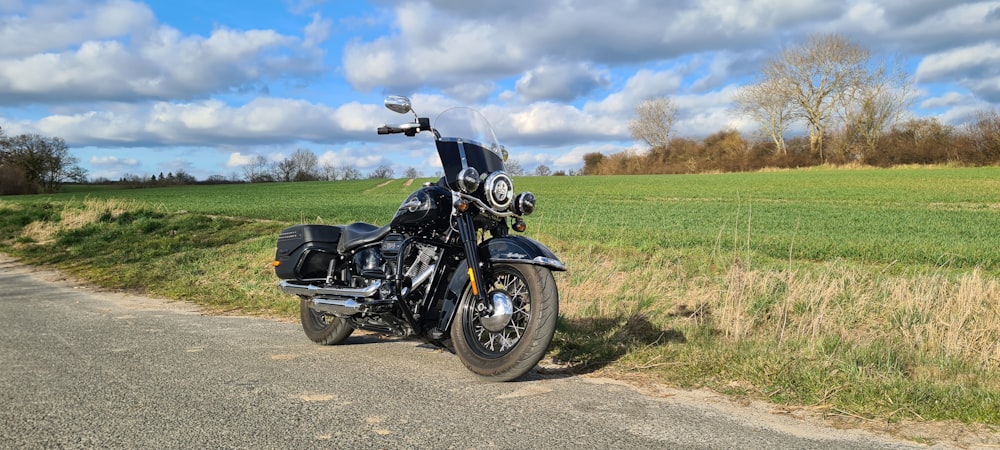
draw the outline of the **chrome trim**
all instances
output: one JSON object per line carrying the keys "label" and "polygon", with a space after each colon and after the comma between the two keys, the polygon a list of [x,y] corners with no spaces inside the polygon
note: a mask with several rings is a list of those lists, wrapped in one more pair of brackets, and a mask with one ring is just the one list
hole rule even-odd
{"label": "chrome trim", "polygon": [[512,211],[498,211],[487,205],[483,202],[477,198],[457,191],[452,191],[457,193],[459,197],[469,201],[473,203],[481,209],[497,217],[512,217],[521,218],[521,215],[517,214]]}
{"label": "chrome trim", "polygon": [[[511,205],[515,197],[513,180],[504,172],[498,171],[492,173],[486,178],[484,186],[484,193],[489,203],[497,210],[507,210]],[[499,190],[503,198],[496,198]]]}
{"label": "chrome trim", "polygon": [[491,297],[492,305],[492,313],[488,316],[484,316],[480,317],[480,321],[486,330],[496,333],[502,331],[510,321],[513,314],[513,307],[511,299],[506,293],[500,292],[494,292]]}
{"label": "chrome trim", "polygon": [[464,146],[464,141],[461,139],[457,139],[456,141],[459,151],[459,153],[463,169],[469,167],[467,160],[466,152]]}
{"label": "chrome trim", "polygon": [[568,269],[561,261],[551,258],[541,256],[537,256],[531,261],[538,265],[555,268],[555,269],[564,271]]}
{"label": "chrome trim", "polygon": [[340,299],[315,298],[310,300],[311,308],[318,312],[332,314],[339,317],[356,315],[361,312],[364,305],[350,298]]}
{"label": "chrome trim", "polygon": [[412,288],[416,288],[433,275],[433,274],[437,268],[436,264],[430,266],[425,270],[419,274],[415,277],[413,279],[411,284]]}
{"label": "chrome trim", "polygon": [[308,297],[325,296],[359,298],[365,298],[373,296],[381,286],[383,280],[376,280],[369,286],[362,288],[340,288],[320,287],[310,284],[296,284],[283,280],[278,283],[279,289],[286,293]]}

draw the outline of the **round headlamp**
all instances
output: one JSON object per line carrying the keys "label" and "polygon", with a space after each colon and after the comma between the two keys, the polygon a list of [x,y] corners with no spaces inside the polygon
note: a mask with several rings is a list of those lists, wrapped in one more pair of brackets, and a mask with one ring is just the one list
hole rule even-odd
{"label": "round headlamp", "polygon": [[516,198],[514,202],[514,209],[517,214],[525,216],[533,213],[536,205],[536,199],[532,192],[521,192]]}
{"label": "round headlamp", "polygon": [[457,186],[460,191],[466,194],[470,194],[474,192],[479,188],[480,182],[480,174],[475,168],[467,167],[459,171],[456,182]]}
{"label": "round headlamp", "polygon": [[512,204],[514,197],[512,180],[506,173],[499,171],[490,174],[486,179],[484,187],[485,195],[490,205],[495,209],[500,211],[506,210]]}

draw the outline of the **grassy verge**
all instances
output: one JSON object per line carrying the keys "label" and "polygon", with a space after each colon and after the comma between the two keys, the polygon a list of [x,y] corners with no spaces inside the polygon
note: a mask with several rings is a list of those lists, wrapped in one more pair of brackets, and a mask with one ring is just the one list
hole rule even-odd
{"label": "grassy verge", "polygon": [[[529,221],[534,237],[550,245],[572,268],[557,278],[562,299],[559,329],[549,355],[577,370],[638,376],[683,387],[702,387],[791,406],[803,406],[837,415],[885,421],[926,420],[1000,425],[1000,287],[998,281],[997,203],[994,172],[966,171],[956,183],[954,171],[928,172],[946,190],[909,196],[901,186],[927,185],[907,172],[888,172],[876,183],[872,173],[752,175],[733,176],[528,179],[526,185],[554,204]],[[333,190],[348,215],[383,224],[408,187],[390,185],[382,189],[361,183],[266,186],[282,193],[256,197],[252,209],[238,209],[235,186],[212,191],[144,190],[125,200],[100,192],[85,200],[63,197],[0,201],[0,249],[33,264],[50,264],[104,286],[137,290],[153,295],[196,302],[218,309],[294,317],[298,303],[277,291],[269,264],[277,231],[291,222],[346,222],[352,217],[318,217],[325,205],[267,210],[271,202],[313,196],[310,191]],[[607,186],[625,180],[632,184],[622,189]],[[763,189],[746,187],[766,180]]]}

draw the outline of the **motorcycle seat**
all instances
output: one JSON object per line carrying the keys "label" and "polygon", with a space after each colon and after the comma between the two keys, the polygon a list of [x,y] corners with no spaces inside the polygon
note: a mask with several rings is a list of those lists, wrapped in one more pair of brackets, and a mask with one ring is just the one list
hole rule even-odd
{"label": "motorcycle seat", "polygon": [[338,244],[338,252],[345,254],[363,245],[378,241],[383,238],[389,233],[390,229],[389,225],[380,228],[375,225],[365,223],[358,222],[345,226],[343,229]]}

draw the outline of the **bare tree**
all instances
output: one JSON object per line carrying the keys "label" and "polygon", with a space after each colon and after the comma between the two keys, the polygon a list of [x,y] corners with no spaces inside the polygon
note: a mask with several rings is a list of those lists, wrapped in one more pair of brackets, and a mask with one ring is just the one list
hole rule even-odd
{"label": "bare tree", "polygon": [[535,175],[538,176],[547,176],[551,175],[552,171],[551,170],[547,165],[542,164],[538,166],[537,166],[535,170]]}
{"label": "bare tree", "polygon": [[979,111],[973,121],[967,125],[967,133],[971,138],[975,152],[975,158],[977,163],[984,164],[994,164],[1000,161],[1000,113],[995,109]]}
{"label": "bare tree", "polygon": [[361,178],[361,172],[357,169],[351,166],[343,166],[339,171],[341,175],[341,180],[357,180]]}
{"label": "bare tree", "polygon": [[242,167],[243,175],[244,179],[249,182],[254,183],[258,182],[269,181],[270,176],[268,173],[268,162],[265,157],[258,155],[250,160],[250,162]]}
{"label": "bare tree", "polygon": [[742,87],[737,93],[735,98],[739,111],[750,116],[758,125],[759,134],[768,137],[775,145],[775,154],[787,155],[787,147],[783,136],[793,120],[791,98],[790,92],[786,91],[781,84],[773,80],[763,79],[755,83]]}
{"label": "bare tree", "polygon": [[392,178],[394,174],[394,170],[390,166],[386,165],[380,165],[369,174],[369,179],[388,179]]}
{"label": "bare tree", "polygon": [[287,182],[292,181],[295,174],[296,168],[293,161],[289,158],[286,158],[282,160],[272,163],[272,171],[274,174],[274,178],[278,181]]}
{"label": "bare tree", "polygon": [[764,79],[777,84],[783,92],[787,92],[798,116],[805,121],[809,131],[811,151],[825,160],[824,137],[830,128],[835,117],[835,112],[857,92],[870,84],[871,75],[867,67],[870,51],[840,35],[814,35],[803,45],[786,49],[780,54],[766,63],[762,72]]}
{"label": "bare tree", "polygon": [[670,134],[676,118],[676,107],[669,98],[663,97],[644,101],[635,108],[636,118],[632,120],[629,127],[631,135],[634,139],[642,141],[653,149],[667,149],[669,145]]}
{"label": "bare tree", "polygon": [[418,178],[420,175],[419,171],[416,168],[412,167],[408,167],[405,173],[404,177],[410,179]]}
{"label": "bare tree", "polygon": [[508,158],[504,163],[504,167],[507,173],[512,176],[522,176],[525,172],[523,167],[520,162],[513,158]]}
{"label": "bare tree", "polygon": [[872,156],[877,150],[880,139],[885,132],[895,124],[913,102],[913,87],[911,77],[905,69],[897,64],[890,65],[883,59],[875,68],[870,71],[866,80],[852,92],[848,92],[843,117],[846,127],[848,141],[856,141],[860,148],[858,156],[862,161]]}
{"label": "bare tree", "polygon": [[292,181],[313,181],[319,179],[319,168],[318,157],[311,151],[304,149],[297,149],[290,157],[292,167]]}
{"label": "bare tree", "polygon": [[334,181],[338,179],[338,174],[340,173],[336,167],[328,162],[324,163],[320,169],[323,179],[329,181]]}

